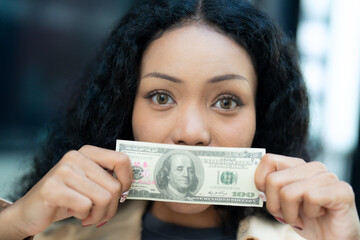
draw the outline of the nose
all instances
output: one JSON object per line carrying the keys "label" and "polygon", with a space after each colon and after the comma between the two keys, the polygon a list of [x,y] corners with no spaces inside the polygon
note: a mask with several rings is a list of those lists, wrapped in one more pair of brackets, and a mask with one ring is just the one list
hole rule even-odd
{"label": "nose", "polygon": [[177,118],[175,124],[172,134],[172,141],[176,144],[189,145],[206,146],[210,144],[211,140],[211,134],[210,136],[207,114],[206,110],[202,109],[198,109],[200,108],[195,106],[191,106],[189,107],[185,107],[178,110]]}
{"label": "nose", "polygon": [[181,176],[187,178],[189,174],[188,175],[188,170],[186,169],[184,169],[181,174]]}

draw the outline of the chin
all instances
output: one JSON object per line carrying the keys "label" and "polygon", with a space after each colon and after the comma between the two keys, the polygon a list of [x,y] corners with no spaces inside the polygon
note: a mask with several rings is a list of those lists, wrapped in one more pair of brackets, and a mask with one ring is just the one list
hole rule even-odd
{"label": "chin", "polygon": [[182,214],[196,214],[201,213],[207,210],[211,207],[211,205],[199,204],[194,204],[178,203],[168,202],[164,202],[165,205],[170,209],[175,212]]}

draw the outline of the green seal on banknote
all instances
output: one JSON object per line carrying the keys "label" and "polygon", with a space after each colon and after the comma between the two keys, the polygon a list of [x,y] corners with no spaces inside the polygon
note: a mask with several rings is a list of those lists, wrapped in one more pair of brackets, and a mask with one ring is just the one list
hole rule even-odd
{"label": "green seal on banknote", "polygon": [[221,182],[226,185],[230,185],[235,183],[236,181],[236,176],[233,172],[227,171],[226,171],[221,174]]}

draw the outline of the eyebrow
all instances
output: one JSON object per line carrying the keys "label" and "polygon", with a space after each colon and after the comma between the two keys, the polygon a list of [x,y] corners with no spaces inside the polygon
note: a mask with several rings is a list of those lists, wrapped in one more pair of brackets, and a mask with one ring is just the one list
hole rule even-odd
{"label": "eyebrow", "polygon": [[227,80],[232,80],[236,79],[248,81],[248,79],[241,75],[237,74],[226,74],[224,75],[216,76],[210,79],[209,82],[211,83],[215,83]]}
{"label": "eyebrow", "polygon": [[[237,74],[226,74],[224,75],[216,76],[209,79],[208,81],[211,83],[215,83],[227,80],[232,80],[236,79],[248,81],[248,79],[241,75]],[[142,78],[152,77],[164,79],[175,83],[181,83],[184,81],[180,79],[163,73],[156,72],[152,72],[147,74]]]}
{"label": "eyebrow", "polygon": [[142,78],[152,77],[164,79],[172,82],[178,83],[182,83],[183,81],[175,77],[169,76],[169,75],[157,72],[152,72],[147,74]]}

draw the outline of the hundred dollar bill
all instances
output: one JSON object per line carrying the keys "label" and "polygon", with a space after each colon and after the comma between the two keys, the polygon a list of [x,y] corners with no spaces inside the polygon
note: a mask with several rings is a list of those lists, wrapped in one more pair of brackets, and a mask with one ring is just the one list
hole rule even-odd
{"label": "hundred dollar bill", "polygon": [[205,147],[179,145],[117,140],[116,147],[116,151],[124,152],[129,156],[133,170],[133,181],[127,199],[162,201],[200,204],[241,206],[262,207],[263,203],[255,186],[254,181],[254,176],[255,170],[265,152],[265,149],[243,148]]}

